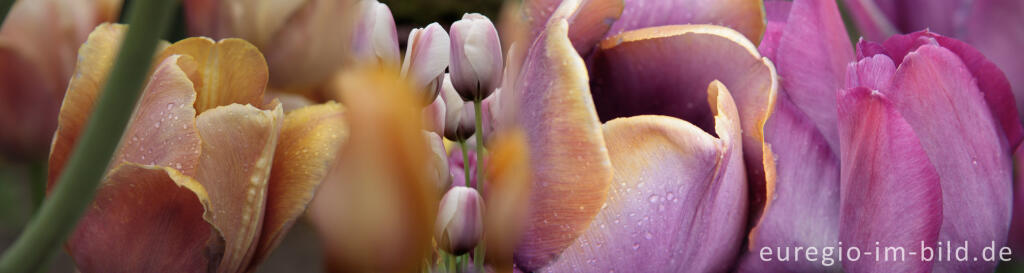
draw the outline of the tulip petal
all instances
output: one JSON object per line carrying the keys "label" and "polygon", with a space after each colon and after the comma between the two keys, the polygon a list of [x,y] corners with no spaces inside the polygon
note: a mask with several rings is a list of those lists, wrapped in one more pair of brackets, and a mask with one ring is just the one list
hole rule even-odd
{"label": "tulip petal", "polygon": [[[907,55],[893,77],[890,87],[882,90],[889,98],[921,139],[921,143],[941,177],[944,222],[939,240],[958,242],[968,241],[972,244],[987,244],[994,241],[998,245],[1005,244],[1011,215],[1012,201],[1011,180],[1011,150],[1001,133],[998,121],[989,111],[983,96],[968,69],[952,51],[933,45],[924,45]],[[936,263],[937,267],[955,271],[990,271],[996,266],[993,262],[972,261]]]}
{"label": "tulip petal", "polygon": [[313,198],[315,190],[325,177],[338,149],[348,134],[341,105],[333,102],[310,106],[298,109],[285,116],[273,159],[273,163],[267,183],[266,208],[261,233],[255,254],[250,266],[251,271],[278,245],[297,218],[305,212],[307,206]]}
{"label": "tulip petal", "polygon": [[6,156],[10,159],[30,161],[37,160],[46,155],[54,129],[55,131],[60,97],[53,91],[60,88],[44,76],[43,68],[35,64],[20,50],[6,39],[0,39],[0,99],[0,128],[5,128],[3,133],[0,133],[0,155]]}
{"label": "tulip petal", "polygon": [[192,37],[177,42],[165,49],[157,59],[162,60],[168,56],[176,54],[191,56],[197,63],[195,71],[189,74],[189,78],[194,82],[197,95],[195,106],[197,113],[202,113],[210,109],[234,103],[242,104],[261,105],[267,81],[267,64],[263,56],[257,48],[244,40],[233,38],[221,40],[217,42],[205,37]]}
{"label": "tulip petal", "polygon": [[765,271],[784,272],[834,272],[840,270],[838,263],[828,265],[803,259],[799,261],[762,260],[758,254],[765,247],[775,250],[781,247],[829,246],[838,240],[839,218],[839,163],[838,154],[830,148],[815,124],[782,93],[779,98],[771,117],[765,125],[765,140],[774,153],[766,159],[766,202],[759,218],[753,218],[756,224],[750,232],[748,248],[741,258],[738,272],[761,272]]}
{"label": "tulip petal", "polygon": [[[932,266],[932,260],[906,258],[906,249],[935,246],[942,220],[942,192],[937,171],[930,161],[913,130],[888,100],[877,91],[861,87],[844,92],[838,99],[839,126],[842,162],[840,230],[839,239],[847,247],[866,249],[884,248],[886,252],[875,254],[890,258],[903,260],[881,262],[875,259],[843,260],[843,267],[848,272],[929,272]],[[904,248],[900,253],[895,248]]]}
{"label": "tulip petal", "polygon": [[1016,147],[1024,138],[1024,130],[1019,119],[1018,105],[1014,99],[1014,95],[1006,75],[994,64],[980,52],[964,42],[927,31],[921,31],[906,35],[897,35],[888,40],[884,44],[886,51],[893,60],[904,60],[905,56],[922,45],[937,44],[956,54],[977,81],[977,86],[984,94],[984,98],[991,112],[996,118],[1008,140],[1010,147]]}
{"label": "tulip petal", "polygon": [[531,173],[529,166],[529,154],[525,133],[517,129],[507,129],[497,133],[490,143],[489,155],[486,174],[487,185],[483,193],[487,203],[485,209],[484,220],[487,262],[498,268],[497,272],[505,272],[513,266],[513,251],[522,234],[529,207],[528,199],[531,189],[530,179]]}
{"label": "tulip petal", "polygon": [[885,55],[880,54],[868,57],[849,64],[847,70],[846,83],[845,85],[847,89],[851,89],[859,87],[864,87],[870,90],[882,90],[888,86],[896,70],[896,65],[891,58]]}
{"label": "tulip petal", "polygon": [[845,0],[843,1],[851,15],[858,31],[867,39],[873,41],[883,41],[892,35],[899,32],[883,11],[876,0]]}
{"label": "tulip petal", "polygon": [[[1024,17],[1019,16],[1024,12],[1024,1],[1006,0],[984,0],[973,2],[972,13],[968,19],[966,35],[964,40],[981,52],[1000,68],[1007,75],[1015,93],[1017,107],[1024,107],[1024,57],[1019,52],[1019,45],[1024,44],[1024,21]],[[972,66],[975,58],[965,57],[963,53],[958,53],[968,66]],[[975,75],[979,80],[979,84],[983,90],[987,89],[984,85],[987,77]],[[985,97],[987,101],[992,105],[994,98]],[[1021,108],[1017,108],[1018,112],[1024,112]],[[972,68],[972,72],[978,69]],[[944,46],[951,48],[948,44]],[[956,49],[951,49],[956,53]]]}
{"label": "tulip petal", "polygon": [[210,209],[207,217],[214,226],[223,233],[225,241],[225,252],[218,271],[227,272],[236,272],[246,268],[255,251],[263,219],[269,174],[283,118],[283,111],[279,105],[273,110],[261,110],[249,105],[232,104],[211,109],[199,115],[196,122],[199,133],[202,138],[202,153],[197,170],[196,180],[205,187],[210,197]]}
{"label": "tulip petal", "polygon": [[[1013,209],[1014,213],[1010,229],[1009,246],[1013,249],[1021,249],[1024,245],[1024,233],[1018,231],[1024,230],[1024,144],[1017,147],[1014,153],[1014,205]],[[1018,253],[1017,257],[1022,257]]]}
{"label": "tulip petal", "polygon": [[171,167],[187,176],[194,176],[200,155],[201,140],[195,126],[196,114],[193,104],[196,99],[196,94],[185,70],[194,69],[195,63],[188,56],[173,55],[162,62],[153,73],[136,108],[131,121],[125,133],[113,164],[118,165],[124,162]]}
{"label": "tulip petal", "polygon": [[716,81],[708,89],[709,104],[715,105],[716,132],[722,139],[717,139],[692,124],[675,118],[662,116],[639,116],[608,121],[604,127],[610,157],[615,168],[615,175],[608,201],[586,232],[564,252],[561,258],[544,270],[550,272],[599,272],[622,271],[647,272],[721,272],[732,268],[735,254],[740,248],[746,226],[747,195],[738,112],[731,96],[722,84]]}
{"label": "tulip petal", "polygon": [[758,51],[765,57],[771,59],[775,59],[781,37],[786,25],[793,2],[788,1],[774,0],[774,1],[765,1],[766,19],[765,33],[758,47]]}
{"label": "tulip petal", "polygon": [[625,5],[623,0],[533,0],[524,2],[523,6],[528,22],[531,27],[531,37],[535,38],[541,36],[550,23],[556,23],[564,18],[569,24],[568,36],[574,47],[581,56],[588,56],[598,42],[603,39],[622,13]]}
{"label": "tulip petal", "polygon": [[211,272],[216,266],[225,245],[219,233],[204,218],[204,213],[210,203],[205,189],[195,181],[171,168],[128,164],[123,164],[112,171],[97,191],[94,201],[85,212],[76,229],[68,240],[67,248],[80,272],[153,272],[160,271],[183,272]]}
{"label": "tulip petal", "polygon": [[[731,89],[738,106],[743,134],[743,145],[748,148],[744,153],[749,183],[752,184],[753,207],[760,208],[764,201],[763,128],[775,102],[778,84],[773,64],[769,60],[760,56],[755,46],[736,31],[724,27],[709,25],[679,25],[649,28],[627,32],[604,40],[590,62],[592,94],[601,120],[645,114],[667,115],[687,120],[708,132],[713,132],[712,110],[699,101],[707,101],[707,84],[718,79]],[[683,52],[700,52],[700,54],[689,54]]]}
{"label": "tulip petal", "polygon": [[413,97],[413,88],[395,74],[373,70],[355,71],[342,77],[342,99],[347,103],[345,113],[350,134],[311,203],[310,217],[324,242],[329,272],[412,272],[419,269],[429,252],[438,202],[435,178],[424,163],[429,161],[433,154],[423,134],[420,101]]}
{"label": "tulip petal", "polygon": [[117,53],[127,27],[123,25],[107,24],[102,24],[93,31],[80,49],[74,75],[71,79],[58,116],[58,126],[54,136],[49,160],[48,177],[48,189],[52,187],[62,171],[74,147],[92,112],[95,103],[104,85]]}
{"label": "tulip petal", "polygon": [[632,30],[649,27],[684,24],[715,24],[735,29],[755,44],[759,44],[765,30],[765,14],[763,2],[759,0],[627,0],[622,15],[609,32],[609,36]]}
{"label": "tulip petal", "polygon": [[345,62],[349,56],[349,48],[352,42],[352,26],[356,23],[349,18],[354,18],[356,0],[305,0],[303,6],[294,12],[280,29],[276,30],[270,44],[260,47],[266,58],[270,71],[270,85],[291,92],[305,93],[329,80]]}
{"label": "tulip petal", "polygon": [[519,119],[527,136],[531,158],[533,191],[530,198],[531,210],[523,237],[516,250],[514,259],[519,267],[528,271],[536,270],[547,264],[578,237],[595,217],[607,197],[607,191],[612,178],[612,167],[609,160],[599,122],[591,97],[584,62],[577,54],[568,37],[568,24],[565,19],[552,24],[536,41],[528,53],[516,86],[520,101]]}
{"label": "tulip petal", "polygon": [[853,50],[835,1],[805,0],[797,0],[793,2],[789,20],[780,38],[776,61],[779,77],[786,80],[781,81],[781,86],[788,94],[791,101],[815,123],[833,150],[838,150],[836,120],[835,95],[843,86],[847,65],[854,60]]}

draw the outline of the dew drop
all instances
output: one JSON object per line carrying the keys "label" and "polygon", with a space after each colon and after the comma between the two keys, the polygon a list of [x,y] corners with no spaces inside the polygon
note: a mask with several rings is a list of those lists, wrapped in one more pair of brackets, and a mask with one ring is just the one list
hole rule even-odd
{"label": "dew drop", "polygon": [[632,247],[633,247],[634,250],[636,250],[640,248],[640,244],[638,243],[634,243]]}
{"label": "dew drop", "polygon": [[649,232],[645,232],[644,234],[644,238],[648,240],[652,240],[653,238],[653,234]]}

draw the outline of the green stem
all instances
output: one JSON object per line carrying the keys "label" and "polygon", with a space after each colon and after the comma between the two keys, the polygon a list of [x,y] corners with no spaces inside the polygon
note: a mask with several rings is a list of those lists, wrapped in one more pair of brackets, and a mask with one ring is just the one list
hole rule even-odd
{"label": "green stem", "polygon": [[30,167],[30,181],[31,193],[33,204],[33,209],[39,210],[45,196],[47,177],[47,166],[46,161],[39,161],[31,164]]}
{"label": "green stem", "polygon": [[483,151],[484,143],[482,135],[483,134],[482,121],[482,111],[481,109],[482,99],[478,96],[474,99],[475,121],[476,149],[476,172],[477,180],[476,189],[479,191],[483,191],[484,180],[483,177]]}
{"label": "green stem", "polygon": [[0,0],[0,24],[1,26],[12,7],[15,2],[15,0]]}
{"label": "green stem", "polygon": [[465,186],[469,187],[470,185],[470,170],[467,168],[469,163],[468,153],[466,147],[466,142],[465,140],[461,140],[457,143],[459,143],[461,150],[463,158],[463,169],[465,180],[464,179],[465,185]]}
{"label": "green stem", "polygon": [[95,195],[96,188],[102,177],[119,142],[144,83],[160,37],[167,28],[178,1],[164,0],[141,0],[132,3],[130,17],[130,25],[113,68],[84,131],[81,140],[76,146],[69,161],[50,196],[43,203],[41,208],[12,246],[0,258],[0,273],[15,272],[35,272],[59,246],[73,229]]}

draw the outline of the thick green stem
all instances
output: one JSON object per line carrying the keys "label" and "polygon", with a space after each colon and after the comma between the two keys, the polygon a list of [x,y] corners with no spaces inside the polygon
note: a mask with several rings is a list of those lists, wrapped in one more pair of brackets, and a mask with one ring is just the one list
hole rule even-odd
{"label": "thick green stem", "polygon": [[73,229],[95,195],[96,188],[109,164],[144,84],[159,38],[167,28],[178,1],[166,0],[140,0],[131,4],[130,25],[113,68],[81,139],[74,149],[68,165],[64,170],[51,194],[17,240],[0,258],[0,273],[35,272],[58,248]]}

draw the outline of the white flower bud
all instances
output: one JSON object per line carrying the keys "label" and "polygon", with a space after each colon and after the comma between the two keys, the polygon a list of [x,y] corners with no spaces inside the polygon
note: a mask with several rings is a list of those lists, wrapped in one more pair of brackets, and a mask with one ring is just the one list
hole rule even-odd
{"label": "white flower bud", "polygon": [[455,255],[461,255],[473,249],[480,241],[483,231],[483,212],[484,206],[482,197],[475,189],[466,187],[454,187],[443,196],[440,204],[435,225],[435,238],[441,249]]}
{"label": "white flower bud", "polygon": [[445,71],[449,64],[450,44],[448,33],[437,23],[433,23],[424,28],[412,30],[409,36],[405,58],[402,68],[402,76],[407,78],[417,90],[422,90],[422,104],[427,105],[433,102],[440,91]]}
{"label": "white flower bud", "polygon": [[386,4],[380,3],[376,0],[362,0],[358,6],[360,10],[359,19],[355,27],[353,38],[353,53],[359,62],[375,64],[382,66],[393,67],[397,68],[400,60],[400,52],[397,35],[396,26],[391,12]]}
{"label": "white flower bud", "polygon": [[476,98],[484,99],[500,86],[503,70],[503,62],[501,45],[497,31],[491,21],[485,15],[475,14],[465,14],[462,19],[452,24],[451,29],[451,71],[454,87],[465,101],[471,101]]}

